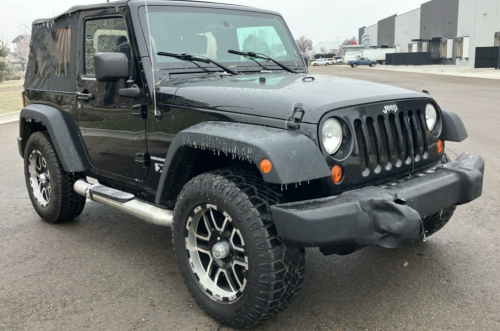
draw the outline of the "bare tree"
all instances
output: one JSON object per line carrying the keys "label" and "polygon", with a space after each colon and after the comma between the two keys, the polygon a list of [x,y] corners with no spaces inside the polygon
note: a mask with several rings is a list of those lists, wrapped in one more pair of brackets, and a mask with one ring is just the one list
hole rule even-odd
{"label": "bare tree", "polygon": [[355,37],[351,37],[353,38],[346,38],[342,44],[343,45],[351,45],[353,42],[357,43],[357,38]]}
{"label": "bare tree", "polygon": [[320,51],[322,54],[326,54],[327,53],[327,49],[325,47],[321,47]]}
{"label": "bare tree", "polygon": [[20,32],[18,41],[16,47],[16,52],[19,57],[23,62],[27,62],[29,57],[29,46],[31,38],[31,27],[25,24],[23,24],[19,26],[19,32]]}
{"label": "bare tree", "polygon": [[357,45],[357,41],[358,41],[356,37],[351,37],[353,38],[346,38],[341,44],[340,46],[339,44],[339,54],[342,50],[343,46],[347,45],[351,45],[354,41]]}
{"label": "bare tree", "polygon": [[306,36],[302,36],[298,39],[296,39],[296,42],[299,49],[301,53],[306,53],[311,50],[313,49],[312,40],[309,38],[304,37]]}

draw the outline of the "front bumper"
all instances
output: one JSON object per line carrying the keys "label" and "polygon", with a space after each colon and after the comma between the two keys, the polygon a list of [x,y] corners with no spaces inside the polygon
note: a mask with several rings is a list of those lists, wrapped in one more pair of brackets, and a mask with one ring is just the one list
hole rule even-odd
{"label": "front bumper", "polygon": [[484,161],[479,155],[463,154],[456,160],[381,186],[364,188],[346,192],[338,196],[271,206],[272,215],[279,235],[289,244],[304,247],[326,247],[352,245],[364,246],[375,245],[390,248],[413,245],[424,237],[422,220],[426,217],[433,215],[453,206],[467,203],[479,197],[482,192]]}

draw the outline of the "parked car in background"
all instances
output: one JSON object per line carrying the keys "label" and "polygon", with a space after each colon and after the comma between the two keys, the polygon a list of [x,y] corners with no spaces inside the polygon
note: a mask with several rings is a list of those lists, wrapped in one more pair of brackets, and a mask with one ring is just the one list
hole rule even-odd
{"label": "parked car in background", "polygon": [[385,64],[386,54],[390,54],[395,53],[397,52],[396,48],[371,48],[369,49],[365,49],[361,52],[361,56],[367,58],[377,62],[379,64]]}
{"label": "parked car in background", "polygon": [[347,63],[352,60],[355,60],[362,56],[362,55],[360,51],[349,51],[344,53],[342,57],[342,63]]}
{"label": "parked car in background", "polygon": [[333,65],[332,59],[322,58],[314,60],[313,60],[311,64],[313,66],[325,65],[326,66]]}
{"label": "parked car in background", "polygon": [[366,57],[360,57],[360,58],[353,60],[351,60],[347,62],[348,64],[349,65],[354,68],[358,66],[359,65],[370,65],[368,66],[373,67],[376,65],[376,61],[370,59]]}

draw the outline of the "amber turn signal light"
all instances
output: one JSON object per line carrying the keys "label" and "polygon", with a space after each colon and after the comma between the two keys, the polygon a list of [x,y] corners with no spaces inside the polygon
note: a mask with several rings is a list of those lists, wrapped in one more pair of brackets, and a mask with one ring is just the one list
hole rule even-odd
{"label": "amber turn signal light", "polygon": [[443,144],[442,140],[438,140],[437,144],[437,148],[438,154],[441,154],[443,151]]}
{"label": "amber turn signal light", "polygon": [[336,184],[340,182],[342,180],[343,176],[343,170],[341,166],[340,165],[336,165],[332,168],[331,172],[331,176],[332,182]]}
{"label": "amber turn signal light", "polygon": [[266,159],[262,159],[260,163],[260,170],[264,173],[268,173],[270,172],[272,168],[272,164],[270,160]]}

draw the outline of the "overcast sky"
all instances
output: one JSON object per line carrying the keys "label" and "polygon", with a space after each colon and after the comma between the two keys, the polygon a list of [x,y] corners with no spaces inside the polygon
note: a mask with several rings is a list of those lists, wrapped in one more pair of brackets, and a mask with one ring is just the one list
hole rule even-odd
{"label": "overcast sky", "polygon": [[[401,14],[417,8],[427,0],[352,0],[307,0],[303,1],[291,0],[213,0],[217,2],[239,4],[277,11],[283,15],[295,38],[305,35],[313,40],[313,44],[323,41],[336,40],[339,36],[341,41],[348,37],[357,36],[359,27],[371,25],[384,18],[396,14]],[[100,3],[106,1],[75,0],[1,0],[0,27],[0,37],[10,43],[19,33],[19,24],[31,24],[35,19],[51,17],[60,14],[75,5],[84,4]],[[9,3],[8,9],[5,3]]]}

